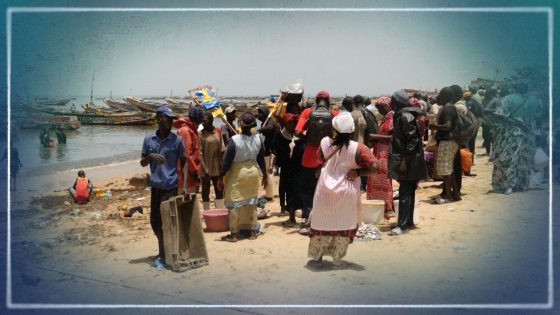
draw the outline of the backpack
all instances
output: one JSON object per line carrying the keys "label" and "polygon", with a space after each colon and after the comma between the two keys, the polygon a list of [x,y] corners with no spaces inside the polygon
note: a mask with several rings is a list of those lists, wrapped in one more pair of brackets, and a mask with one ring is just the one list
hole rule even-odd
{"label": "backpack", "polygon": [[314,146],[318,146],[324,137],[332,135],[332,122],[333,116],[329,108],[322,106],[319,107],[315,106],[312,111],[308,119],[307,139],[307,143]]}
{"label": "backpack", "polygon": [[454,125],[452,132],[454,140],[460,145],[465,144],[473,138],[477,132],[479,127],[477,118],[469,109],[465,114],[457,110],[457,118]]}

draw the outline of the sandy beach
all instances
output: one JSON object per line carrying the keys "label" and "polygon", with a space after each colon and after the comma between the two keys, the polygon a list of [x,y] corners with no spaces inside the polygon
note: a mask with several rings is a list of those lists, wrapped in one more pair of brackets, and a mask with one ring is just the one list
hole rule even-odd
{"label": "sandy beach", "polygon": [[[86,205],[73,204],[65,192],[60,191],[12,204],[11,213],[13,303],[128,304],[194,304],[199,305],[270,304],[452,304],[545,303],[547,298],[548,260],[548,186],[510,195],[489,194],[492,167],[486,156],[477,158],[473,171],[479,176],[463,178],[463,201],[446,205],[432,205],[428,203],[429,197],[439,192],[438,182],[422,182],[417,192],[418,207],[420,221],[417,229],[398,237],[387,236],[390,221],[380,225],[383,240],[365,241],[354,240],[344,260],[348,264],[341,270],[332,270],[328,261],[323,269],[317,270],[306,266],[308,237],[298,235],[298,229],[283,228],[281,223],[286,217],[278,217],[279,209],[278,198],[265,206],[271,211],[268,218],[260,221],[266,232],[256,240],[243,240],[233,244],[218,240],[227,233],[205,233],[210,265],[182,273],[152,269],[149,264],[157,250],[156,240],[149,223],[149,190],[137,190],[127,184],[132,174],[147,172],[135,160],[119,166],[125,170],[119,176],[96,180],[95,170],[90,175],[96,187],[112,190],[112,198],[96,199]],[[122,217],[120,207],[126,205],[142,205],[146,214],[127,219]],[[278,313],[271,309],[253,309],[255,313]],[[227,309],[234,313],[242,310]]]}

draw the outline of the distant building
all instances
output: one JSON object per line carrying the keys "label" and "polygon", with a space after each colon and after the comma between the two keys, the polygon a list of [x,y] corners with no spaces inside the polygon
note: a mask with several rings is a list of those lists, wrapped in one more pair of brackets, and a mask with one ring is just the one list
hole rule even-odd
{"label": "distant building", "polygon": [[433,91],[426,91],[415,89],[404,89],[409,95],[410,96],[418,92],[422,95],[426,95],[429,97],[433,96],[437,96],[438,93],[437,90]]}

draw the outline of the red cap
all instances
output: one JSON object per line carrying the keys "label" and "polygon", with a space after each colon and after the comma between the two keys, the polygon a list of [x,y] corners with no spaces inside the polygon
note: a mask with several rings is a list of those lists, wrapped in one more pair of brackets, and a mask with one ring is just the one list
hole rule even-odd
{"label": "red cap", "polygon": [[330,99],[330,95],[327,91],[323,90],[322,90],[317,93],[316,98],[323,98]]}

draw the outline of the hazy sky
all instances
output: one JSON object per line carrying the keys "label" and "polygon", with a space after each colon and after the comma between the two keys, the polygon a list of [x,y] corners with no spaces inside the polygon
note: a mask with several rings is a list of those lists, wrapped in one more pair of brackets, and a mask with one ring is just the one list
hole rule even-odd
{"label": "hazy sky", "polygon": [[439,88],[452,84],[466,85],[478,76],[494,78],[496,64],[501,67],[501,76],[510,74],[515,67],[526,65],[547,66],[547,22],[545,13],[489,13],[319,12],[116,12],[112,13],[15,13],[13,17],[12,83],[14,92],[23,97],[89,95],[92,72],[95,71],[94,96],[127,95],[168,95],[173,88],[174,95],[185,95],[188,88],[208,83],[218,88],[221,95],[264,95],[275,93],[298,78],[303,80],[306,94],[314,95],[319,89],[327,89],[332,95],[357,94],[374,95],[391,93],[400,88]]}

